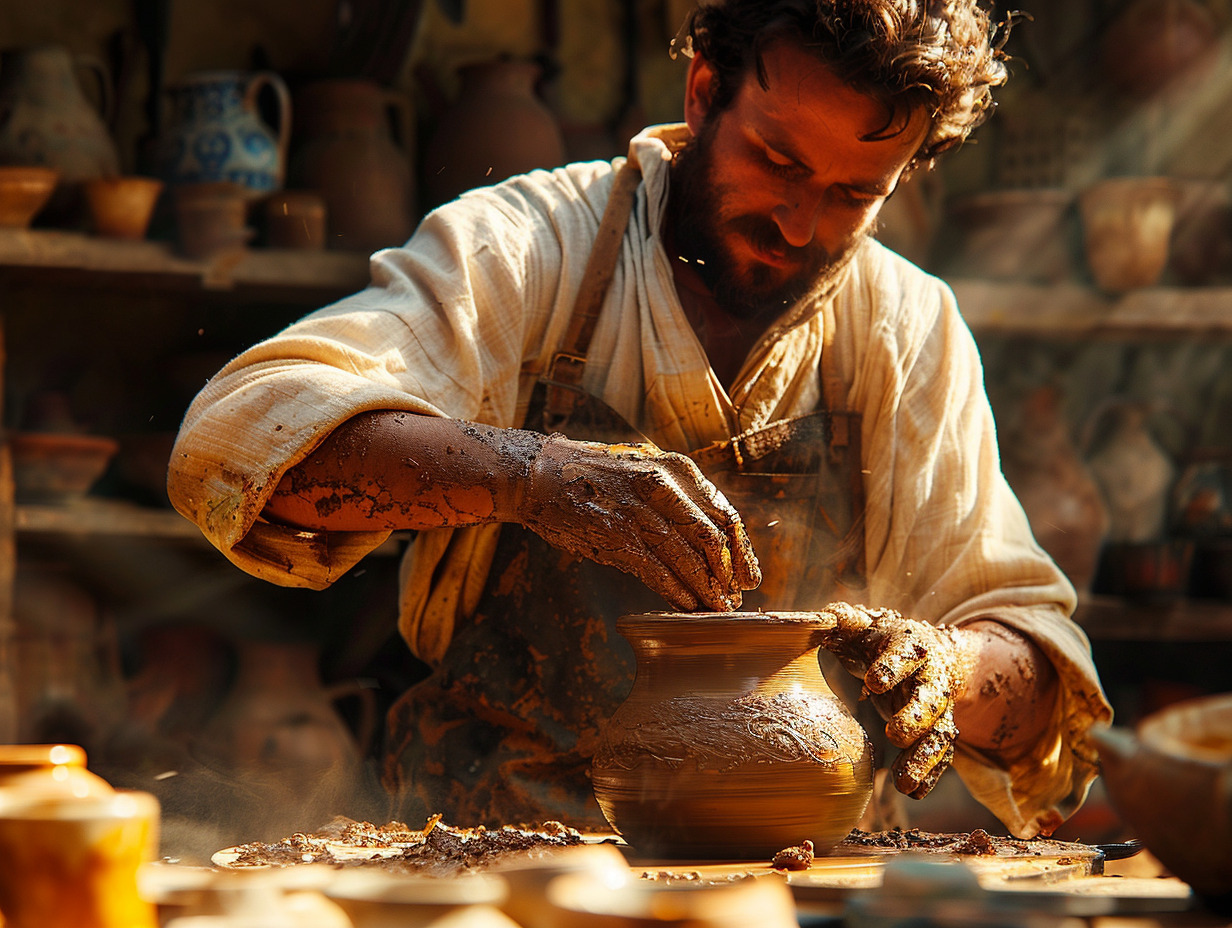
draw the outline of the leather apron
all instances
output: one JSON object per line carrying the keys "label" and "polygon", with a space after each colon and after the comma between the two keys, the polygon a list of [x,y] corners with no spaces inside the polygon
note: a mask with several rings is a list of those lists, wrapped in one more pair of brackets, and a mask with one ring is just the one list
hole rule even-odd
{"label": "leather apron", "polygon": [[[457,627],[440,665],[424,680],[410,688],[391,709],[386,781],[394,793],[395,816],[410,823],[435,812],[466,825],[528,823],[557,819],[579,828],[607,828],[592,792],[589,770],[602,725],[629,693],[635,669],[632,650],[614,627],[620,615],[671,609],[662,598],[627,573],[558,551],[526,528],[503,525],[486,587],[475,614]],[[745,594],[743,609],[810,609],[837,599],[848,599],[863,586],[863,497],[858,413],[822,409],[812,414],[774,423],[690,454],[741,513],[764,572],[762,587]],[[590,261],[570,328],[547,376],[535,387],[525,427],[560,432],[579,441],[630,442],[647,440],[604,403],[578,389],[590,336],[613,270],[639,176],[628,162],[619,174]]]}

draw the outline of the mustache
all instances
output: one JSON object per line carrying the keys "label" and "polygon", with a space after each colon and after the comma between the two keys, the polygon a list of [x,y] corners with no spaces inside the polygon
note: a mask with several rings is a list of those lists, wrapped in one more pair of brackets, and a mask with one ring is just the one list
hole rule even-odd
{"label": "mustache", "polygon": [[835,256],[817,242],[812,242],[804,246],[795,246],[786,241],[778,227],[773,221],[759,216],[747,214],[730,218],[727,223],[728,228],[749,242],[757,249],[770,254],[781,255],[790,260],[809,268],[820,269],[833,263]]}

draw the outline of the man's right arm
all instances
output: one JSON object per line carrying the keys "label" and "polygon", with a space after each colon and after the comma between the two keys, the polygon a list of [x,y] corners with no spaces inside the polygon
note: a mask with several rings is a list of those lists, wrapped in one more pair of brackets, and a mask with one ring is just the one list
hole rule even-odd
{"label": "man's right arm", "polygon": [[760,583],[760,571],[739,515],[687,457],[644,445],[612,445],[574,441],[558,436],[396,411],[360,413],[337,428],[303,460],[285,473],[262,513],[269,520],[304,529],[344,531],[421,530],[509,521],[527,526],[561,549],[632,573],[681,611],[739,609],[742,592]]}

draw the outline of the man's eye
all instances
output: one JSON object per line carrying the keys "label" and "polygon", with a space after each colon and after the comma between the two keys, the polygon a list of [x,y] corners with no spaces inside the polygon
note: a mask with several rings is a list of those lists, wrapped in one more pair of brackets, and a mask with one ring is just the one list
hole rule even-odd
{"label": "man's eye", "polygon": [[805,175],[805,169],[792,159],[770,148],[763,148],[763,155],[772,173],[785,178],[794,179]]}

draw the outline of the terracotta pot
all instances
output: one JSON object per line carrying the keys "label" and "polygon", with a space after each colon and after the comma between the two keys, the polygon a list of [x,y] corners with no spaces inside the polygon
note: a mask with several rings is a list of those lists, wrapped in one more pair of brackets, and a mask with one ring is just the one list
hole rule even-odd
{"label": "terracotta pot", "polygon": [[1165,177],[1124,177],[1103,180],[1084,190],[1079,197],[1085,253],[1090,270],[1098,286],[1108,293],[1117,294],[1157,283],[1169,260],[1170,243],[1178,199],[1177,188]]}
{"label": "terracotta pot", "polygon": [[633,646],[638,668],[632,691],[607,724],[593,762],[594,792],[607,821],[643,856],[765,860],[783,848],[809,840],[822,852],[844,839],[861,816],[871,796],[873,777],[872,748],[864,731],[830,689],[819,669],[817,633],[824,626],[816,613],[641,614],[621,617],[617,627]]}
{"label": "terracotta pot", "polygon": [[1050,554],[1078,591],[1089,592],[1095,575],[1101,548],[1109,527],[1109,516],[1100,490],[1082,458],[1062,413],[1060,394],[1053,386],[1038,387],[1026,397],[1016,418],[1005,431],[1001,443],[1004,473],[1027,515],[1036,540]]}
{"label": "terracotta pot", "polygon": [[86,495],[93,485],[101,478],[119,447],[118,442],[108,436],[52,432],[17,432],[11,438],[16,493],[20,500],[45,501],[75,499]]}
{"label": "terracotta pot", "polygon": [[[233,687],[191,746],[192,753],[206,765],[239,780],[251,794],[262,797],[266,822],[252,822],[254,830],[263,825],[267,834],[314,829],[337,814],[345,814],[354,801],[359,784],[361,746],[370,738],[374,722],[375,703],[359,684],[325,688],[318,670],[319,653],[315,644],[303,642],[244,641],[238,647],[238,666]],[[359,697],[363,714],[359,735],[353,734],[338,712],[334,702],[345,697]]]}
{"label": "terracotta pot", "polygon": [[1232,692],[1180,702],[1150,715],[1138,725],[1136,732],[1123,728],[1096,728],[1091,731],[1101,761],[1101,777],[1114,807],[1132,831],[1165,866],[1221,912],[1232,912]]}
{"label": "terracotta pot", "polygon": [[413,127],[410,100],[404,95],[365,80],[322,80],[307,85],[296,94],[296,150],[289,170],[292,184],[318,192],[325,201],[329,247],[365,251],[403,244],[413,231],[416,199],[411,158]]}
{"label": "terracotta pot", "polygon": [[541,73],[537,63],[521,61],[492,61],[465,66],[460,70],[461,90],[454,104],[443,115],[426,149],[424,159],[424,186],[429,205],[439,205],[474,187],[494,184],[509,177],[538,168],[554,168],[566,162],[565,150],[560,128],[552,111],[535,95],[535,83]]}
{"label": "terracotta pot", "polygon": [[174,188],[174,198],[178,241],[182,253],[189,258],[208,258],[224,253],[243,251],[255,231],[247,225],[249,192],[237,185],[228,183],[204,183],[199,184],[183,184]]}
{"label": "terracotta pot", "polygon": [[137,176],[97,178],[85,184],[85,194],[95,233],[103,237],[131,240],[144,239],[156,204],[164,184],[156,179]]}
{"label": "terracotta pot", "polygon": [[1219,23],[1209,4],[1195,0],[1134,0],[1126,5],[1106,29],[1101,44],[1102,65],[1110,83],[1120,91],[1135,98],[1157,94],[1172,82],[1187,75],[1202,75],[1212,63],[1219,45]]}
{"label": "terracotta pot", "polygon": [[80,746],[64,744],[0,744],[0,793],[16,792],[28,796],[40,796],[44,795],[78,797],[110,795],[114,790],[107,781],[88,770],[86,752]]}

